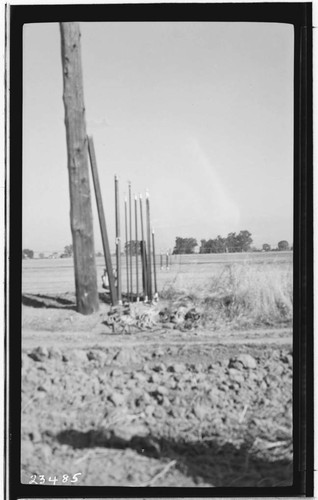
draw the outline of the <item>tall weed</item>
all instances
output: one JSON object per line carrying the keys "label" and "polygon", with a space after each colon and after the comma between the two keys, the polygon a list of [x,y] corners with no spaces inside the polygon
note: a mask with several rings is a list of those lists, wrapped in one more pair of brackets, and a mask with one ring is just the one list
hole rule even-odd
{"label": "tall weed", "polygon": [[257,326],[261,327],[272,326],[291,326],[293,311],[293,286],[291,266],[275,264],[230,264],[224,265],[220,272],[204,280],[195,281],[195,275],[185,275],[176,280],[163,290],[161,297],[171,302],[179,300],[183,298],[192,302],[201,312],[203,325],[218,329],[224,327],[239,329]]}

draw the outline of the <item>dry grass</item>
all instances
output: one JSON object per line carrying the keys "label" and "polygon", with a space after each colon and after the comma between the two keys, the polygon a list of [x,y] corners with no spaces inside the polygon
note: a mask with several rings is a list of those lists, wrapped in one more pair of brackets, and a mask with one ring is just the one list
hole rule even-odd
{"label": "dry grass", "polygon": [[293,310],[293,295],[292,266],[270,263],[264,263],[250,264],[241,263],[237,264],[227,264],[219,268],[219,272],[205,279],[196,280],[196,275],[176,276],[173,282],[168,284],[160,294],[161,298],[169,301],[184,300],[191,301],[196,307],[200,309],[205,326],[211,326],[216,329],[226,326],[233,329],[246,328],[257,326],[291,326]]}

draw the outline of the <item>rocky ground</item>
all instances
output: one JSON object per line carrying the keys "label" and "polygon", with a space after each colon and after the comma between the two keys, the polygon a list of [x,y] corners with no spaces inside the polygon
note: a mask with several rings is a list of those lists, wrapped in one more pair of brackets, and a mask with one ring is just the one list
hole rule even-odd
{"label": "rocky ground", "polygon": [[[36,309],[25,304],[22,362],[22,433],[21,478],[23,484],[61,484],[73,486],[174,486],[178,487],[257,486],[287,486],[292,484],[292,362],[291,337],[286,332],[268,341],[255,335],[225,336],[200,331],[200,326],[175,329],[171,327],[156,329],[155,336],[148,330],[147,337],[140,327],[133,335],[111,333],[111,325],[101,327],[101,318],[88,319],[94,337],[89,340],[89,332],[75,341],[74,330],[84,331],[84,319],[79,319],[73,310]],[[51,318],[55,325],[62,325],[56,338]]]}

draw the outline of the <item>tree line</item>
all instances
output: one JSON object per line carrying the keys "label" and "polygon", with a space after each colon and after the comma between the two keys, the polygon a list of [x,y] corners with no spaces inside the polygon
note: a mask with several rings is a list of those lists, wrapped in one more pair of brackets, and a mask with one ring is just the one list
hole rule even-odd
{"label": "tree line", "polygon": [[[189,238],[176,237],[175,246],[173,250],[173,254],[192,254],[196,252],[201,254],[214,253],[227,253],[225,252],[233,253],[255,251],[261,251],[252,246],[253,241],[251,233],[246,230],[242,230],[237,234],[234,232],[229,233],[226,238],[219,235],[214,239],[202,239],[199,246],[196,239],[191,237]],[[269,251],[278,250],[280,251],[292,249],[289,245],[288,241],[284,240],[278,241],[277,248],[272,249],[270,245],[265,242],[262,246],[262,251]]]}
{"label": "tree line", "polygon": [[[176,237],[175,246],[173,250],[173,254],[192,254],[197,252],[201,254],[214,253],[231,253],[257,251],[280,251],[293,250],[293,247],[289,245],[288,241],[284,240],[279,241],[276,248],[271,248],[271,245],[264,243],[261,250],[252,246],[252,235],[248,230],[243,230],[236,234],[235,232],[229,233],[227,237],[222,237],[219,235],[214,239],[202,239],[200,247],[196,239],[191,237],[189,238]],[[123,254],[130,253],[135,256],[137,252],[140,256],[140,242],[130,241],[125,243]],[[73,257],[73,245],[66,245],[63,252],[59,257]],[[22,259],[31,259],[35,256],[33,250],[27,249],[22,250]],[[96,256],[102,256],[102,252],[98,252]],[[39,254],[40,258],[44,258],[44,254]]]}

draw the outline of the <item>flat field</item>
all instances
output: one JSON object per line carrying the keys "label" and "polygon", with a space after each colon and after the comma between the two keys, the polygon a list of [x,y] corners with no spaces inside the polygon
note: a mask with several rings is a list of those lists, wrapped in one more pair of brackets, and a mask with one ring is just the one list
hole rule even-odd
{"label": "flat field", "polygon": [[[171,256],[168,269],[157,260],[158,303],[153,304],[133,303],[127,315],[116,311],[117,322],[111,322],[109,298],[102,287],[103,259],[97,258],[97,275],[99,280],[100,310],[88,317],[76,312],[72,259],[23,261],[22,292],[22,432],[21,477],[23,483],[51,484],[55,476],[57,484],[76,486],[179,486],[196,487],[289,486],[292,481],[292,252],[267,253]],[[123,257],[123,292],[126,290],[126,269]]]}
{"label": "flat field", "polygon": [[[278,268],[292,272],[292,252],[280,252],[258,253],[253,253],[173,255],[169,257],[169,269],[166,269],[166,260],[164,255],[162,270],[160,266],[160,256],[156,255],[156,267],[159,292],[171,285],[190,288],[208,282],[211,277],[220,276],[225,268],[231,265],[236,266],[241,265],[261,270],[265,269],[272,274]],[[73,261],[72,257],[63,259],[38,259],[22,260],[22,291],[28,293],[62,293],[75,291]],[[105,267],[104,257],[96,257],[97,275],[100,279]],[[126,259],[122,256],[122,272],[123,290],[126,291]],[[135,261],[133,257],[133,281],[135,286]],[[111,258],[115,267],[115,257]],[[101,278],[98,283],[101,287]]]}

